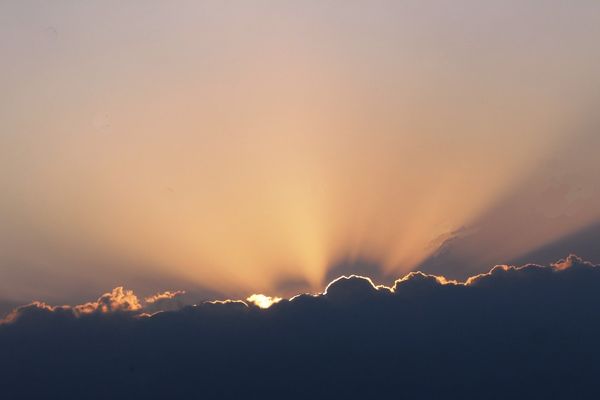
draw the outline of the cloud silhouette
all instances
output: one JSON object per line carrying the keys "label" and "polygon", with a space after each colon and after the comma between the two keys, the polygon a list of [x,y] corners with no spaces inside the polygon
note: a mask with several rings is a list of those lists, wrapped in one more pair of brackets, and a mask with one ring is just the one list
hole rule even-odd
{"label": "cloud silhouette", "polygon": [[323,293],[301,295],[274,303],[265,309],[242,301],[216,301],[150,314],[147,308],[166,300],[170,305],[183,293],[166,292],[141,301],[131,292],[119,287],[85,306],[53,306],[37,302],[16,309],[0,326],[0,375],[3,395],[10,399],[27,398],[190,398],[227,399],[251,398],[274,399],[334,398],[357,399],[384,397],[394,398],[495,399],[598,398],[600,318],[600,267],[572,255],[551,265],[500,266],[461,282],[415,271],[387,286],[376,286],[368,277],[356,276],[341,277],[331,282]]}

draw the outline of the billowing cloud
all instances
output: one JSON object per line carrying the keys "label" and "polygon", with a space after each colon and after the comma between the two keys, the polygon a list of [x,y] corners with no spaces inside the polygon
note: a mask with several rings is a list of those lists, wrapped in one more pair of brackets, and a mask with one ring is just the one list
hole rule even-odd
{"label": "billowing cloud", "polygon": [[181,309],[186,304],[180,299],[186,291],[168,291],[147,297],[142,301],[131,291],[120,286],[115,288],[110,292],[102,295],[95,301],[72,306],[67,305],[55,306],[49,305],[44,302],[36,301],[26,305],[18,307],[8,314],[3,321],[5,323],[14,323],[24,318],[26,319],[40,315],[46,315],[57,314],[69,316],[76,318],[89,314],[108,314],[117,313],[137,316],[147,313],[151,314],[157,312]]}
{"label": "billowing cloud", "polygon": [[170,311],[181,309],[184,305],[188,304],[185,298],[186,292],[182,290],[176,291],[167,291],[150,296],[145,298],[145,304],[144,308],[147,312]]}
{"label": "billowing cloud", "polygon": [[597,340],[600,334],[600,267],[572,255],[551,265],[499,266],[461,282],[419,272],[411,273],[387,286],[375,285],[369,278],[355,275],[337,278],[321,294],[304,294],[274,302],[264,309],[242,301],[213,301],[150,315],[146,308],[164,301],[173,302],[184,292],[164,292],[141,301],[131,292],[120,287],[83,306],[51,306],[38,301],[16,309],[0,327],[0,375],[3,379],[3,392],[10,398],[56,397],[65,398],[139,398],[182,397],[194,392],[198,397],[214,399],[253,398],[279,399],[330,398],[360,399],[384,396],[396,398],[525,398],[597,398],[600,390],[595,383],[600,370]]}
{"label": "billowing cloud", "polygon": [[122,287],[114,288],[111,293],[107,293],[103,295],[95,302],[83,304],[75,307],[76,311],[83,313],[95,312],[98,311],[103,312],[126,311],[136,311],[141,309],[142,307],[136,295],[130,290],[126,290]]}

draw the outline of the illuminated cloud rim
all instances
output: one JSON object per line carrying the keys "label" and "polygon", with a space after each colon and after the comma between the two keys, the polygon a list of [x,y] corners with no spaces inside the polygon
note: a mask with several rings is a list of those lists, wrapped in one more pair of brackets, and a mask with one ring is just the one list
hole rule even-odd
{"label": "illuminated cloud rim", "polygon": [[357,399],[386,398],[427,399],[600,399],[600,388],[597,382],[600,371],[600,268],[573,255],[550,266],[526,265],[521,267],[497,266],[487,273],[471,277],[463,282],[449,281],[442,277],[413,272],[387,286],[376,286],[368,277],[352,276],[337,278],[320,294],[302,294],[286,300],[258,294],[243,300],[217,300],[186,307],[183,292],[165,292],[140,300],[134,293],[120,287],[84,305],[55,307],[37,302],[16,309],[0,327],[0,372],[3,396],[12,399],[58,398],[63,399],[203,398],[210,399]]}
{"label": "illuminated cloud rim", "polygon": [[182,297],[187,293],[183,290],[167,291],[140,299],[132,291],[117,287],[99,297],[96,301],[74,306],[65,305],[53,306],[37,301],[16,308],[0,322],[4,324],[14,323],[24,316],[53,313],[71,316],[76,318],[93,314],[110,314],[117,313],[137,318],[148,318],[159,312],[177,311],[185,307],[199,308],[214,306],[229,306],[233,305],[247,309],[268,309],[276,305],[284,306],[308,299],[320,299],[351,304],[356,301],[367,300],[374,297],[391,296],[397,297],[418,296],[425,294],[427,290],[434,290],[446,287],[453,288],[482,288],[498,286],[507,281],[522,282],[532,279],[541,281],[551,275],[559,276],[563,273],[583,268],[592,271],[600,272],[600,265],[595,265],[573,254],[548,266],[529,264],[520,267],[504,265],[495,266],[488,272],[470,277],[464,281],[449,280],[442,276],[427,274],[418,271],[410,273],[394,282],[392,286],[375,285],[370,278],[356,275],[342,276],[328,284],[322,294],[300,294],[289,299],[268,296],[263,294],[253,294],[244,301],[227,299],[208,301],[198,305],[186,304]]}

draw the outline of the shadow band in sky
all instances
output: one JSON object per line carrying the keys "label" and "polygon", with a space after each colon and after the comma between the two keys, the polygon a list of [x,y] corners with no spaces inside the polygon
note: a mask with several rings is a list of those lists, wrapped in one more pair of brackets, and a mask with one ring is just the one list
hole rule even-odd
{"label": "shadow band in sky", "polygon": [[[321,295],[302,295],[275,304],[266,310],[238,301],[208,303],[150,315],[131,293],[120,288],[85,306],[54,308],[38,303],[17,309],[0,328],[0,375],[3,399],[49,398],[72,399],[141,398],[260,399],[370,399],[379,397],[406,399],[599,399],[600,347],[600,267],[572,256],[549,267],[530,265],[519,268],[501,267],[458,284],[433,276],[413,272],[390,287],[375,287],[368,279],[354,276],[333,281]],[[177,292],[161,296],[160,301],[177,298]]]}

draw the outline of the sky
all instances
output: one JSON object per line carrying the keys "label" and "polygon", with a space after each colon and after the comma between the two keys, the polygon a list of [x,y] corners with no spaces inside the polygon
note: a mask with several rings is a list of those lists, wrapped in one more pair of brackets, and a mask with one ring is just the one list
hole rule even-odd
{"label": "sky", "polygon": [[8,0],[0,3],[0,218],[0,301],[11,305],[40,300],[53,304],[80,304],[114,287],[125,286],[146,297],[158,292],[184,290],[206,299],[244,298],[254,293],[288,297],[301,292],[321,292],[333,277],[357,272],[385,285],[415,269],[462,280],[500,264],[549,263],[573,253],[599,263],[600,212],[598,108],[600,97],[600,3],[596,1],[263,1],[241,2],[205,1],[99,1],[93,2]]}
{"label": "sky", "polygon": [[431,398],[458,399],[598,399],[600,312],[600,73],[600,1],[496,0],[301,1],[5,0],[0,5],[0,394],[9,399],[152,399],[199,397],[209,399]]}

